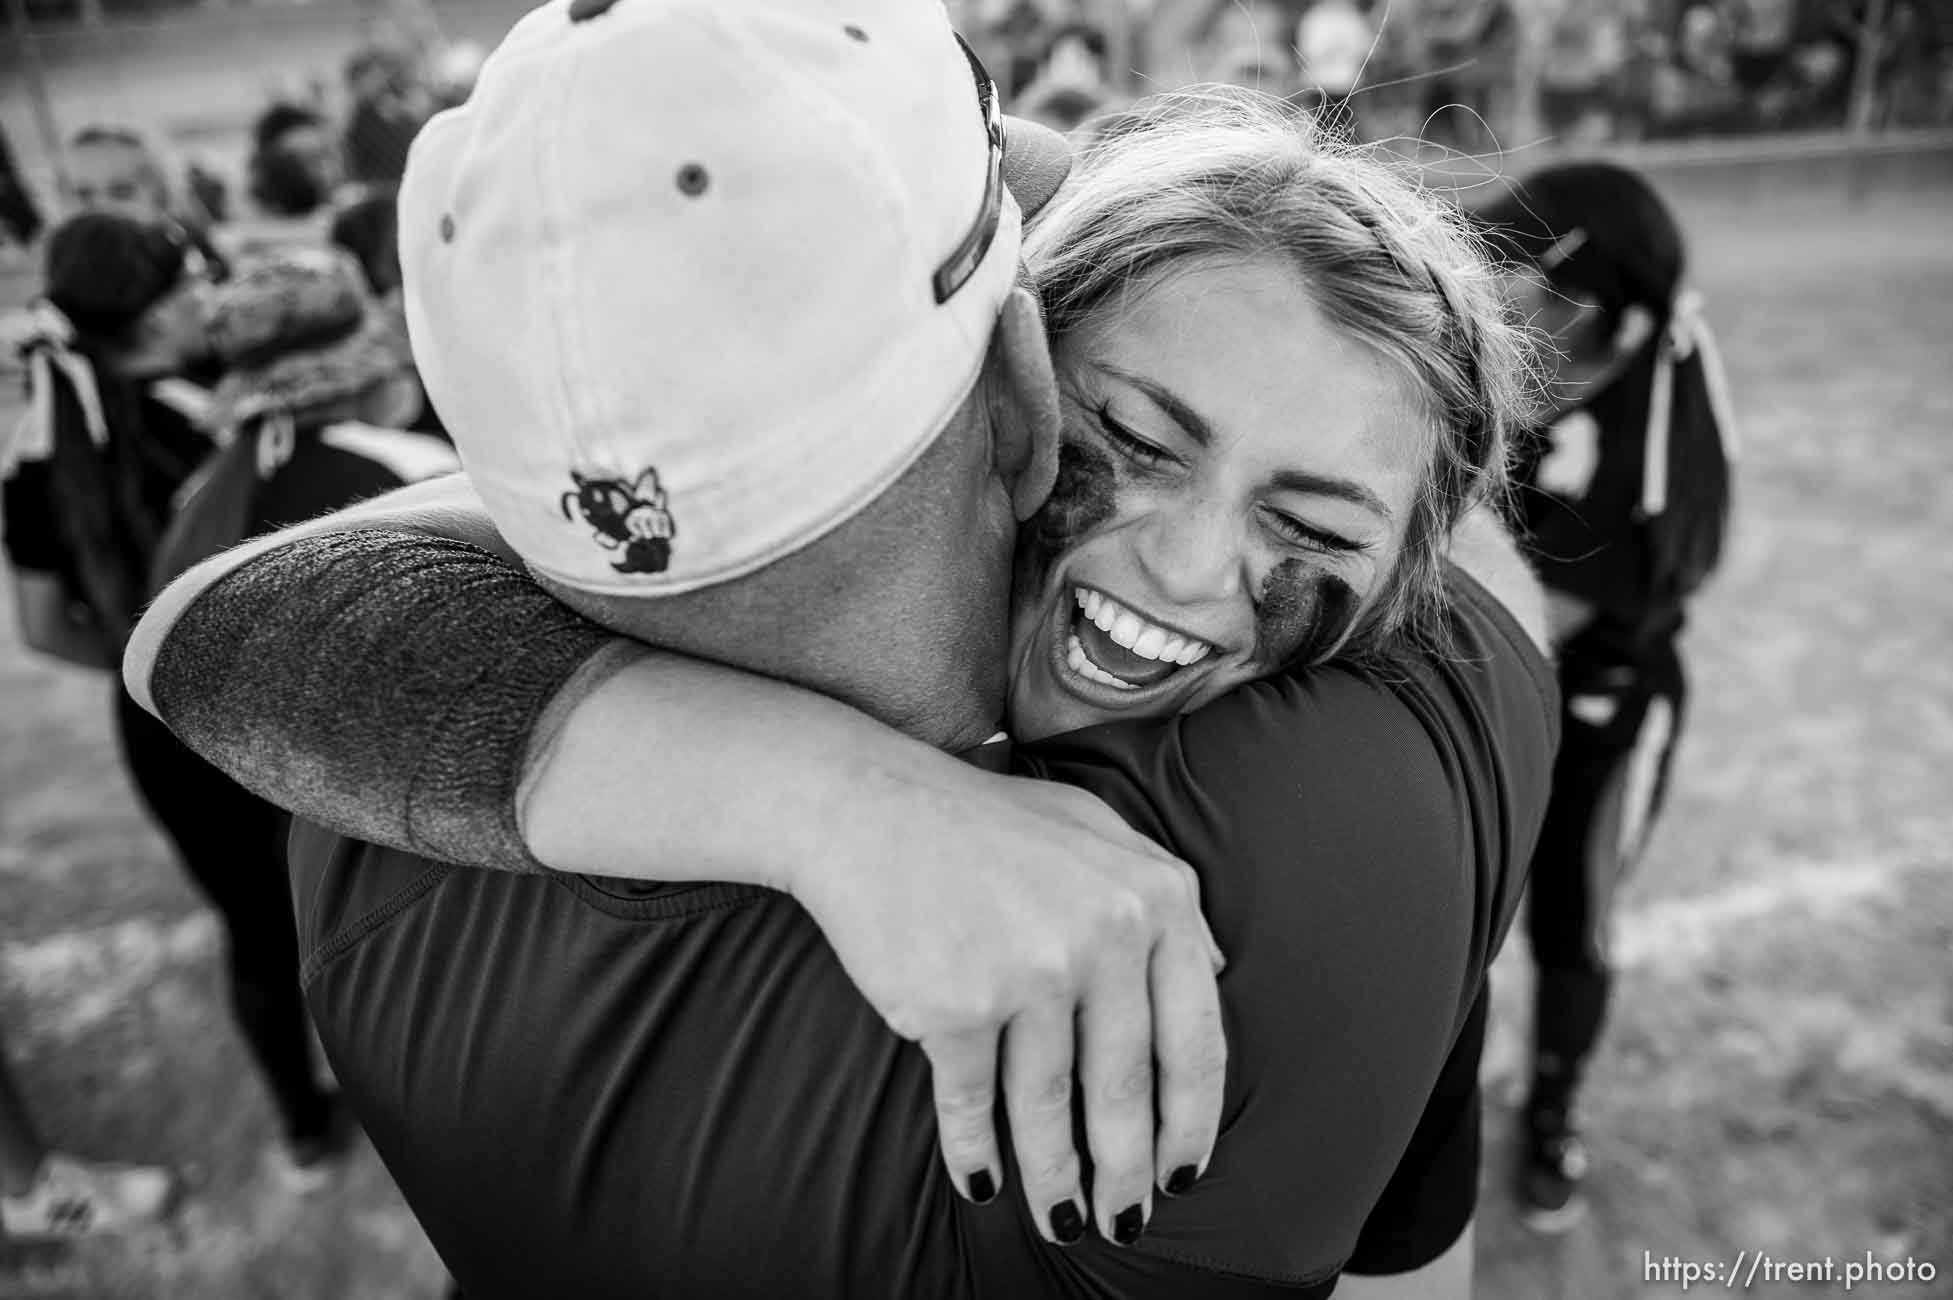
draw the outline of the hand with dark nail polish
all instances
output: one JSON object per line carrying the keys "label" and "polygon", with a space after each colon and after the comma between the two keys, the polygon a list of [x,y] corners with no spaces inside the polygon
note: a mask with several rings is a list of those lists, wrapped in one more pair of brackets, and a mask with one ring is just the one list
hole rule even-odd
{"label": "hand with dark nail polish", "polygon": [[1117,1245],[1130,1246],[1140,1238],[1145,1226],[1144,1206],[1136,1203],[1121,1211],[1115,1218],[1113,1224],[1113,1239]]}
{"label": "hand with dark nail polish", "polygon": [[1084,1236],[1085,1222],[1079,1207],[1074,1201],[1067,1200],[1052,1207],[1049,1213],[1049,1222],[1054,1237],[1060,1245],[1073,1245]]}
{"label": "hand with dark nail polish", "polygon": [[986,1204],[996,1197],[996,1184],[989,1170],[977,1170],[968,1177],[968,1195],[975,1204]]}
{"label": "hand with dark nail polish", "polygon": [[1190,1164],[1180,1166],[1171,1173],[1163,1189],[1168,1196],[1180,1196],[1190,1190],[1197,1179],[1199,1171],[1196,1166]]}

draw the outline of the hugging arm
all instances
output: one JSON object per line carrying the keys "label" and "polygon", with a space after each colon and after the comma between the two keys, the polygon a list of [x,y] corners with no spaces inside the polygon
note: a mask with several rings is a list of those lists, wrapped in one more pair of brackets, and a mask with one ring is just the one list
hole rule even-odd
{"label": "hugging arm", "polygon": [[[1221,1039],[1212,950],[1190,871],[1080,791],[984,773],[814,693],[622,640],[550,599],[501,550],[464,480],[419,485],[225,554],[190,571],[157,600],[133,639],[125,671],[132,691],[194,748],[254,791],[340,833],[466,865],[765,885],[790,891],[820,924],[855,984],[895,1032],[920,1043],[932,1062],[944,1155],[960,1189],[979,1198],[1004,1178],[992,1117],[1001,1044],[1013,1134],[1040,1229],[1053,1233],[1048,1210],[1083,1193],[1069,1106],[1073,1060],[1093,1096],[1092,1150],[1103,1172],[1092,1187],[1102,1225],[1180,1167],[1205,1165],[1219,1118]],[[1123,1086],[1158,1056],[1162,1126],[1155,1136],[1153,1089]],[[1075,1042],[1080,1015],[1102,1030]]]}

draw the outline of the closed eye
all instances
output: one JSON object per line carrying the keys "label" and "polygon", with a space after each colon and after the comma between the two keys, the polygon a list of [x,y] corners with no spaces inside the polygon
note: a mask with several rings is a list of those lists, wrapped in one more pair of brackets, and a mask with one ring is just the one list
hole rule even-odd
{"label": "closed eye", "polygon": [[1185,462],[1173,453],[1132,431],[1111,416],[1108,403],[1095,407],[1095,415],[1102,434],[1123,457],[1142,468],[1153,469],[1167,464],[1181,465]]}
{"label": "closed eye", "polygon": [[1310,525],[1283,511],[1269,507],[1263,507],[1261,512],[1268,527],[1280,537],[1292,544],[1340,555],[1361,554],[1372,549],[1371,544]]}

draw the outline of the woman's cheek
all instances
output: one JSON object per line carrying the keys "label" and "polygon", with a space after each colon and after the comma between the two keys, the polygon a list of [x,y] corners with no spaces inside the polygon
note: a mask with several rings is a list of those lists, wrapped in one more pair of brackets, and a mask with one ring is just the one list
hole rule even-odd
{"label": "woman's cheek", "polygon": [[1068,439],[1061,444],[1053,489],[1045,503],[1027,525],[1023,541],[1043,569],[1077,541],[1117,513],[1118,477],[1109,455],[1097,447]]}
{"label": "woman's cheek", "polygon": [[1315,663],[1327,658],[1343,642],[1355,620],[1360,600],[1351,586],[1336,575],[1312,567],[1301,557],[1291,557],[1278,563],[1265,577],[1257,604],[1255,662],[1269,670]]}

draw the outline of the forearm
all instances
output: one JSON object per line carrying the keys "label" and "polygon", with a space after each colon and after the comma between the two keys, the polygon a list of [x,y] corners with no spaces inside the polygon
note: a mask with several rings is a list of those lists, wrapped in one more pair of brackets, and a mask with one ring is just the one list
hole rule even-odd
{"label": "forearm", "polygon": [[727,880],[793,890],[811,868],[859,853],[887,853],[902,837],[901,827],[959,799],[983,778],[970,767],[847,706],[806,690],[667,652],[646,650],[559,713],[548,740],[533,747],[519,802],[519,822],[534,856],[555,870],[663,880]]}
{"label": "forearm", "polygon": [[152,713],[158,712],[151,696],[150,679],[155,659],[187,608],[225,576],[298,539],[352,530],[389,528],[471,543],[515,565],[518,560],[493,526],[465,474],[454,474],[417,483],[336,512],[243,543],[197,564],[177,577],[151,602],[131,635],[123,660],[124,682],[133,698]]}
{"label": "forearm", "polygon": [[[143,621],[128,678],[153,692],[152,708],[197,752],[261,795],[338,832],[447,860],[514,869],[555,869],[673,881],[712,879],[790,887],[790,875],[900,821],[889,804],[911,814],[952,801],[976,776],[957,762],[853,710],[806,691],[623,640],[556,602],[518,570],[445,535],[493,528],[448,488],[429,513],[430,492],[403,492],[229,553],[183,576]],[[364,518],[366,531],[328,531]]]}
{"label": "forearm", "polygon": [[535,869],[515,823],[514,797],[529,743],[551,701],[567,688],[590,685],[630,650],[612,649],[609,635],[553,601],[517,570],[465,543],[384,532],[358,531],[297,537],[240,565],[195,596],[159,635],[147,675],[155,711],[186,743],[242,784],[274,802],[346,834],[447,860],[513,869]]}

